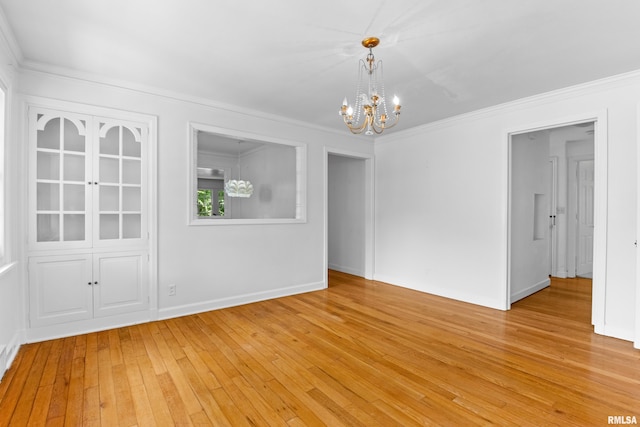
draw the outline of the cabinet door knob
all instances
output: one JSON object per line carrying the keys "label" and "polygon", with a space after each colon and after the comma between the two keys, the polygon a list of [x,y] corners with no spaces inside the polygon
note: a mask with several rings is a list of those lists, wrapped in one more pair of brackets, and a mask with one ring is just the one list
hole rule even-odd
{"label": "cabinet door knob", "polygon": [[88,282],[88,285],[90,286],[93,284],[90,282]]}
{"label": "cabinet door knob", "polygon": [[94,284],[97,285],[98,283],[99,282],[95,281]]}

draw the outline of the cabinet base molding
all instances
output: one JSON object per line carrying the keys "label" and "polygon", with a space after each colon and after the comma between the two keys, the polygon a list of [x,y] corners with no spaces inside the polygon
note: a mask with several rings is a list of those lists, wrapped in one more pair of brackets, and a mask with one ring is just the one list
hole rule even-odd
{"label": "cabinet base molding", "polygon": [[154,311],[145,311],[129,313],[101,318],[96,318],[72,322],[58,324],[27,329],[25,335],[26,343],[43,341],[101,331],[148,322],[156,320],[157,316]]}

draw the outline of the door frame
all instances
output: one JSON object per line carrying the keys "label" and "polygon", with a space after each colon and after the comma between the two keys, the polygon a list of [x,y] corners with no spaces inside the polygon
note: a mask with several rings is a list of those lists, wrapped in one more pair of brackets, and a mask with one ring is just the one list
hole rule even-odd
{"label": "door frame", "polygon": [[365,161],[365,211],[363,221],[365,225],[364,260],[364,279],[373,280],[374,264],[374,154],[361,153],[329,147],[324,147],[323,181],[324,191],[324,245],[323,260],[324,282],[328,287],[328,173],[329,155],[334,155],[361,160]]}
{"label": "door frame", "polygon": [[503,132],[507,168],[506,175],[506,194],[504,207],[507,219],[506,224],[506,233],[507,241],[505,247],[506,251],[505,255],[506,263],[503,293],[505,309],[510,309],[511,282],[511,211],[512,147],[512,136],[519,134],[589,122],[594,122],[594,258],[592,300],[592,323],[596,333],[606,335],[605,324],[605,306],[607,255],[607,226],[608,150],[608,136],[607,109],[594,112],[589,112],[517,126],[507,129]]}

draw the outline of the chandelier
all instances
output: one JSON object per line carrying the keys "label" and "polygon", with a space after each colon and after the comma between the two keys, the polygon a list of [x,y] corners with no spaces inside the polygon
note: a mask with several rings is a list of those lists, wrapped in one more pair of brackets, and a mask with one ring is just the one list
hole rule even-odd
{"label": "chandelier", "polygon": [[370,50],[365,59],[361,59],[359,65],[358,83],[355,98],[355,108],[348,104],[346,96],[339,113],[343,118],[345,124],[353,134],[359,134],[363,132],[367,135],[380,134],[386,129],[393,127],[398,123],[401,107],[397,96],[393,96],[393,119],[391,119],[387,106],[384,87],[382,61],[376,62],[372,51],[379,43],[379,39],[375,37],[370,37],[363,40],[362,45]]}

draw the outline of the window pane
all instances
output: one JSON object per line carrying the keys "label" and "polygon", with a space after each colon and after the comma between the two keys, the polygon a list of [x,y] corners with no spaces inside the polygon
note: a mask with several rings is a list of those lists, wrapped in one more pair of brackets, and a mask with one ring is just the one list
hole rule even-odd
{"label": "window pane", "polygon": [[59,214],[37,214],[37,241],[39,242],[60,241],[60,235]]}
{"label": "window pane", "polygon": [[[74,123],[67,119],[64,119],[64,150],[70,151],[85,152],[85,137],[81,135],[79,130]],[[84,124],[82,121],[81,123],[83,126]]]}
{"label": "window pane", "polygon": [[56,211],[60,209],[60,188],[59,184],[51,183],[37,183],[37,198],[36,209],[42,211],[42,210],[49,211]]}
{"label": "window pane", "polygon": [[119,163],[118,159],[108,158],[102,157],[99,164],[100,170],[99,174],[101,183],[119,183]]}
{"label": "window pane", "polygon": [[37,134],[37,147],[40,148],[53,149],[60,150],[60,118],[55,118],[47,122],[43,130],[39,130]]}
{"label": "window pane", "polygon": [[137,160],[128,160],[126,159],[122,161],[123,174],[122,183],[127,184],[141,184],[141,162]]}
{"label": "window pane", "polygon": [[137,238],[141,237],[141,214],[123,214],[123,239]]}
{"label": "window pane", "polygon": [[85,214],[66,214],[63,216],[64,226],[64,241],[80,241],[84,240],[85,236]]}
{"label": "window pane", "polygon": [[100,154],[115,155],[119,155],[119,131],[120,127],[116,126],[108,130],[104,138],[100,138]]}
{"label": "window pane", "polygon": [[208,189],[199,189],[198,192],[197,209],[198,207],[198,216],[212,216],[212,190]]}
{"label": "window pane", "polygon": [[109,239],[119,239],[119,214],[100,214],[100,233],[99,231],[100,239],[104,240]]}
{"label": "window pane", "polygon": [[85,155],[65,154],[63,160],[64,158],[64,180],[69,181],[85,181]]}
{"label": "window pane", "polygon": [[99,207],[100,211],[119,211],[119,187],[113,186],[101,185],[99,188],[100,192],[99,199]]}
{"label": "window pane", "polygon": [[123,187],[122,192],[123,190],[123,211],[136,212],[141,211],[141,191],[140,187]]}
{"label": "window pane", "polygon": [[60,163],[59,161],[60,157],[58,153],[38,151],[37,156],[37,179],[56,180],[60,180]]}
{"label": "window pane", "polygon": [[135,140],[135,137],[132,131],[125,127],[122,128],[123,148],[123,154],[124,156],[141,158],[141,144]]}
{"label": "window pane", "polygon": [[85,211],[85,184],[65,184],[63,188],[64,188],[63,201],[65,211]]}

